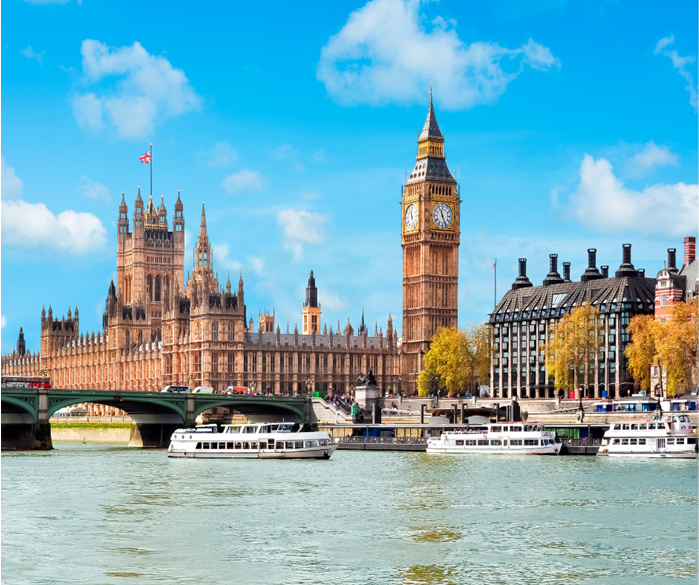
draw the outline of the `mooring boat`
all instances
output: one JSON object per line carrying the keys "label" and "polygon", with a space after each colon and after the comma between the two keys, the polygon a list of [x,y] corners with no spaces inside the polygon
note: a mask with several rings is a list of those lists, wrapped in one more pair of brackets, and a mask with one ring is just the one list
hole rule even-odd
{"label": "mooring boat", "polygon": [[697,435],[692,432],[692,426],[689,416],[685,414],[671,414],[661,418],[638,420],[634,420],[611,424],[609,429],[605,433],[597,456],[623,457],[684,458],[697,458]]}
{"label": "mooring boat", "polygon": [[225,425],[219,433],[217,424],[200,425],[193,429],[178,429],[173,433],[168,450],[168,457],[208,458],[248,458],[271,459],[328,459],[338,446],[331,443],[328,433],[319,431],[301,432],[299,423],[255,423],[239,425]]}
{"label": "mooring boat", "polygon": [[426,453],[459,454],[497,454],[520,455],[559,455],[562,444],[556,441],[555,432],[545,431],[543,423],[516,423],[481,424],[443,432],[439,438],[429,438],[427,445]]}

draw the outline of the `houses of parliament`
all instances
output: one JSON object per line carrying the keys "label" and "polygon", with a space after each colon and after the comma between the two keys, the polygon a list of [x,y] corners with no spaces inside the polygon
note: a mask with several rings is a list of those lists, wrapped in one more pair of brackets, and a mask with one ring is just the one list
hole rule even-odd
{"label": "houses of parliament", "polygon": [[[2,357],[3,375],[48,375],[58,388],[158,391],[168,384],[209,386],[220,392],[230,385],[250,387],[261,393],[298,394],[313,390],[346,395],[359,373],[372,369],[378,385],[386,392],[413,393],[432,336],[439,327],[457,325],[458,260],[460,203],[456,182],[446,166],[443,135],[437,124],[430,93],[428,116],[419,138],[415,167],[402,190],[403,306],[402,339],[398,338],[389,312],[385,332],[377,327],[370,333],[363,320],[356,333],[348,320],[343,329],[323,323],[315,275],[311,272],[304,302],[300,303],[302,331],[281,331],[273,311],[258,311],[257,327],[247,312],[242,274],[234,288],[229,277],[225,285],[219,281],[213,252],[207,233],[205,208],[202,204],[199,232],[193,252],[193,271],[185,277],[184,208],[179,191],[170,224],[163,197],[157,208],[151,197],[146,205],[138,191],[131,218],[123,193],[117,221],[117,280],[109,285],[100,332],[80,332],[78,307],[59,318],[51,307],[42,309],[40,352],[27,352],[22,329],[14,352]],[[97,415],[108,407],[91,405]]]}

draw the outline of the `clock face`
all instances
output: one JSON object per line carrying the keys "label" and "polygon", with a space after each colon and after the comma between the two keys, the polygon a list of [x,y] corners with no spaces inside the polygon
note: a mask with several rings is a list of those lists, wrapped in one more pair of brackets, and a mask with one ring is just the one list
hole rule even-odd
{"label": "clock face", "polygon": [[413,230],[417,226],[418,220],[418,212],[417,208],[415,204],[410,204],[407,209],[405,215],[405,224],[408,230]]}
{"label": "clock face", "polygon": [[433,212],[433,218],[435,225],[441,229],[446,229],[452,225],[453,221],[453,212],[450,206],[444,203],[439,203],[434,207]]}

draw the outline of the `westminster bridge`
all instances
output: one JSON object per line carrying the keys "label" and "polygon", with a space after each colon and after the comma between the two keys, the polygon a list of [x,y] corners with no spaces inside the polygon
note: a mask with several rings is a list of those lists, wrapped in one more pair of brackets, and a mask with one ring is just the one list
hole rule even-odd
{"label": "westminster bridge", "polygon": [[116,407],[128,413],[133,421],[129,446],[157,447],[167,445],[172,432],[178,428],[194,426],[196,417],[203,412],[216,407],[228,407],[252,419],[263,420],[283,420],[305,423],[314,422],[311,398],[255,395],[192,394],[109,390],[83,390],[3,387],[0,395],[2,419],[2,450],[43,450],[52,449],[50,419],[54,413],[64,407],[82,403],[93,403]]}

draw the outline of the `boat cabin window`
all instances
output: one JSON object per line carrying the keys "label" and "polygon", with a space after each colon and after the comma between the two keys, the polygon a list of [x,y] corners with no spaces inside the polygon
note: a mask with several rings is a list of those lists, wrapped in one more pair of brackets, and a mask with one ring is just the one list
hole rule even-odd
{"label": "boat cabin window", "polygon": [[202,444],[203,443],[199,442],[197,443],[195,448],[198,449],[202,449]]}
{"label": "boat cabin window", "polygon": [[665,429],[666,427],[665,423],[657,423],[657,429],[660,430]]}
{"label": "boat cabin window", "polygon": [[294,442],[292,441],[286,441],[285,444],[286,445],[285,448],[288,449],[294,449]]}
{"label": "boat cabin window", "polygon": [[691,438],[687,438],[687,444],[692,445],[692,444],[695,445],[697,444],[697,438],[695,437],[689,437]]}
{"label": "boat cabin window", "polygon": [[500,426],[492,426],[491,425],[490,432],[502,432],[502,427]]}
{"label": "boat cabin window", "polygon": [[234,426],[230,427],[227,430],[228,433],[239,433],[240,431],[240,427]]}
{"label": "boat cabin window", "polygon": [[651,430],[655,430],[656,428],[656,427],[655,423],[649,423],[648,425],[648,429]]}
{"label": "boat cabin window", "polygon": [[637,443],[637,439],[633,438],[631,438],[630,441],[630,445],[636,445]]}
{"label": "boat cabin window", "polygon": [[267,449],[267,442],[265,441],[260,441],[259,444],[259,448],[262,449]]}
{"label": "boat cabin window", "polygon": [[539,445],[539,441],[536,439],[525,439],[524,441],[524,445],[527,446],[537,446]]}
{"label": "boat cabin window", "polygon": [[241,449],[242,445],[242,443],[241,442],[237,442],[236,441],[234,449],[235,448],[236,449]]}
{"label": "boat cabin window", "polygon": [[684,438],[677,438],[676,440],[676,444],[679,445],[683,445],[684,443]]}
{"label": "boat cabin window", "polygon": [[613,430],[620,430],[622,429],[621,424],[614,424],[613,426]]}
{"label": "boat cabin window", "polygon": [[638,430],[638,425],[636,424],[631,424],[631,430]]}
{"label": "boat cabin window", "polygon": [[639,424],[639,430],[646,430],[647,428],[647,424],[643,423],[641,424]]}
{"label": "boat cabin window", "polygon": [[522,440],[518,439],[511,439],[510,442],[511,446],[521,446],[522,444]]}
{"label": "boat cabin window", "polygon": [[490,443],[489,442],[488,440],[484,440],[480,439],[482,440],[478,440],[478,445],[481,446],[486,446]]}
{"label": "boat cabin window", "polygon": [[674,438],[667,438],[667,445],[673,445],[674,443]]}
{"label": "boat cabin window", "polygon": [[628,424],[623,424],[623,430],[630,430],[630,425]]}
{"label": "boat cabin window", "polygon": [[686,415],[683,415],[679,417],[680,422],[690,422],[689,419],[690,418]]}
{"label": "boat cabin window", "polygon": [[268,425],[263,425],[259,428],[258,432],[261,433],[270,433],[270,426]]}
{"label": "boat cabin window", "polygon": [[622,441],[621,444],[624,445],[628,445],[629,443],[629,439],[626,438],[621,440]]}
{"label": "boat cabin window", "polygon": [[246,426],[244,432],[248,434],[252,434],[257,433],[257,427],[255,426]]}
{"label": "boat cabin window", "polygon": [[646,440],[645,438],[641,438],[639,439],[638,440],[638,444],[641,445],[646,445]]}
{"label": "boat cabin window", "polygon": [[464,440],[456,440],[455,442],[456,446],[463,446],[464,444]]}
{"label": "boat cabin window", "polygon": [[512,426],[510,430],[512,431],[510,432],[520,432],[522,431],[522,427],[520,426]]}
{"label": "boat cabin window", "polygon": [[498,446],[502,444],[502,441],[500,440],[491,440],[490,444]]}
{"label": "boat cabin window", "polygon": [[229,442],[226,444],[226,448],[230,450],[234,449],[234,444],[233,442]]}
{"label": "boat cabin window", "polygon": [[620,443],[620,439],[616,438],[614,439],[613,440],[613,445],[619,445]]}

